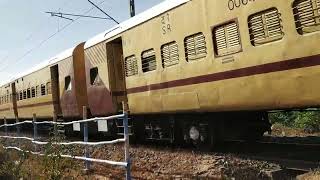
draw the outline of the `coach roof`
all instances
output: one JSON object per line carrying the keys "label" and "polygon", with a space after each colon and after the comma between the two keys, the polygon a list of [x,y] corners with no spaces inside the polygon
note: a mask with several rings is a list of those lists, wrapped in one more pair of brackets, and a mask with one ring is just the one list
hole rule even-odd
{"label": "coach roof", "polygon": [[41,62],[35,66],[29,69],[28,70],[18,74],[12,78],[11,82],[23,77],[24,77],[35,72],[52,65],[58,63],[58,62],[67,58],[73,55],[73,49],[74,51],[75,47],[72,48],[71,48],[62,52],[55,56],[47,60]]}
{"label": "coach roof", "polygon": [[167,0],[163,2],[139,14],[129,19],[110,29],[90,39],[85,43],[85,47],[84,48],[86,49],[97,44],[115,36],[127,30],[145,22],[163,13],[190,1],[191,0]]}

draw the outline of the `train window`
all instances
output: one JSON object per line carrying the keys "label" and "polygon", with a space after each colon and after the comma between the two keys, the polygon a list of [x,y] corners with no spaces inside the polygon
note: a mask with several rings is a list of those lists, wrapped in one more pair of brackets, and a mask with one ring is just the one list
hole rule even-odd
{"label": "train window", "polygon": [[33,86],[31,89],[31,96],[32,98],[36,97],[36,95],[35,88]]}
{"label": "train window", "polygon": [[27,94],[26,90],[23,90],[23,99],[26,99],[27,95]]}
{"label": "train window", "polygon": [[154,49],[149,49],[149,50],[142,52],[142,70],[143,72],[147,72],[151,71],[156,70],[156,57]]}
{"label": "train window", "polygon": [[46,87],[46,94],[51,94],[51,82],[47,82]]}
{"label": "train window", "polygon": [[281,19],[280,14],[276,8],[272,8],[267,10],[251,15],[248,20],[249,29],[251,44],[254,46],[256,46],[270,42],[276,41],[281,39],[284,35],[283,30],[282,32]]}
{"label": "train window", "polygon": [[93,68],[91,68],[90,71],[90,84],[93,85],[97,86],[101,84],[101,81],[99,76],[99,72],[97,67]]}
{"label": "train window", "polygon": [[187,61],[197,60],[197,59],[205,57],[207,53],[207,50],[205,37],[203,33],[199,33],[186,37],[184,41],[186,58]]}
{"label": "train window", "polygon": [[179,62],[179,54],[178,45],[175,41],[166,44],[161,47],[162,67],[163,65],[164,69],[166,67],[172,66],[178,64]]}
{"label": "train window", "polygon": [[137,60],[135,56],[136,55],[134,55],[127,57],[125,60],[125,72],[127,77],[132,76],[138,74],[138,69]]}
{"label": "train window", "polygon": [[39,93],[40,91],[40,87],[38,86],[36,86],[35,92],[35,96],[37,97],[41,94]]}
{"label": "train window", "polygon": [[9,102],[12,102],[12,94],[10,94],[9,97]]}
{"label": "train window", "polygon": [[71,78],[72,77],[69,76],[65,77],[65,90],[68,91],[72,90],[72,85]]}
{"label": "train window", "polygon": [[31,98],[31,91],[29,87],[27,90],[27,98]]}
{"label": "train window", "polygon": [[20,91],[19,96],[20,100],[23,100],[23,93],[24,92]]}
{"label": "train window", "polygon": [[46,94],[46,86],[43,84],[41,84],[41,96],[47,95]]}
{"label": "train window", "polygon": [[320,0],[295,0],[293,4],[293,10],[296,26],[298,33],[302,35],[308,33],[314,32],[316,31],[320,31]]}
{"label": "train window", "polygon": [[219,56],[222,56],[231,54],[239,52],[242,49],[241,44],[238,23],[234,21],[233,22],[229,22],[225,24],[221,25],[213,29],[213,34],[215,43],[215,54]]}

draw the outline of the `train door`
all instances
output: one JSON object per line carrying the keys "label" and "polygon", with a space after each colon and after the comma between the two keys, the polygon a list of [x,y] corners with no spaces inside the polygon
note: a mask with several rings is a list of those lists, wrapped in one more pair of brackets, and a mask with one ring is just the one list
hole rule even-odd
{"label": "train door", "polygon": [[122,110],[122,102],[127,103],[126,92],[125,79],[123,61],[123,53],[122,40],[123,39],[119,38],[118,39],[111,41],[106,44],[106,48],[108,64],[109,79],[110,85],[110,90],[113,100],[114,106],[118,108],[117,109],[118,111]]}
{"label": "train door", "polygon": [[15,83],[13,83],[11,84],[12,90],[11,88],[12,92],[12,103],[13,107],[14,115],[17,119],[18,116],[17,103],[17,97],[18,97],[16,89],[16,87]]}
{"label": "train door", "polygon": [[59,80],[59,72],[58,65],[53,65],[55,66],[50,67],[51,78],[52,92],[52,97],[54,108],[54,112],[58,118],[62,116],[62,112],[60,104],[60,97]]}

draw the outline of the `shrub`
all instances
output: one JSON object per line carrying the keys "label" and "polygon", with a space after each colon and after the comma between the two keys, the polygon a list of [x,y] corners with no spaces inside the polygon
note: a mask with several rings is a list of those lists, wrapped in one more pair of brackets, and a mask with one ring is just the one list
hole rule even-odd
{"label": "shrub", "polygon": [[271,123],[279,123],[289,127],[298,128],[303,129],[309,133],[318,132],[320,131],[320,112],[318,111],[306,111],[302,112],[296,111],[287,111],[289,112],[284,112],[270,113],[269,116]]}

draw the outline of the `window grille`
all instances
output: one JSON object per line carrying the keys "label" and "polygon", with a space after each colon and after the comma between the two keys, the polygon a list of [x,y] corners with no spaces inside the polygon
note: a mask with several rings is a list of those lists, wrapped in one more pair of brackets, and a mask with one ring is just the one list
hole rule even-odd
{"label": "window grille", "polygon": [[293,4],[293,11],[295,19],[296,27],[297,30],[300,35],[313,32],[318,31],[320,31],[320,0],[296,0]]}
{"label": "window grille", "polygon": [[21,90],[19,94],[20,100],[23,100],[23,92]]}
{"label": "window grille", "polygon": [[46,88],[44,84],[41,84],[41,96],[47,95],[46,94]]}
{"label": "window grille", "polygon": [[175,65],[179,63],[179,55],[178,44],[174,41],[175,42],[171,42],[162,46],[161,49],[162,65],[164,68],[167,67]]}
{"label": "window grille", "polygon": [[29,87],[27,90],[27,98],[31,98],[31,91]]}
{"label": "window grille", "polygon": [[26,90],[23,90],[23,99],[26,99],[27,98],[27,94]]}
{"label": "window grille", "polygon": [[32,98],[36,97],[36,95],[35,88],[33,86],[31,89],[31,96]]}
{"label": "window grille", "polygon": [[235,53],[241,51],[242,48],[241,45],[239,30],[238,25],[236,22],[229,22],[229,23],[221,25],[221,26],[215,28],[213,34],[214,34],[215,46],[215,53],[219,56],[227,55]]}
{"label": "window grille", "polygon": [[69,76],[65,77],[65,90],[68,91],[72,90],[72,85],[71,78],[72,77]]}
{"label": "window grille", "polygon": [[36,97],[40,96],[40,88],[41,87],[37,86],[36,85],[35,94]]}
{"label": "window grille", "polygon": [[250,38],[252,45],[256,46],[270,42],[276,41],[282,39],[282,38],[284,34],[282,30],[283,29],[281,25],[281,18],[279,13],[277,9],[276,8],[272,8],[256,14],[250,16],[248,22],[249,26]]}
{"label": "window grille", "polygon": [[207,53],[207,50],[205,37],[203,33],[198,33],[193,35],[192,35],[185,38],[184,42],[185,46],[185,52],[187,61],[190,61],[205,57]]}
{"label": "window grille", "polygon": [[149,49],[151,50],[144,51],[142,54],[142,70],[143,72],[147,72],[151,71],[156,70],[156,57],[154,49]]}
{"label": "window grille", "polygon": [[136,75],[137,73],[138,75],[138,69],[137,60],[135,56],[136,55],[134,55],[127,57],[125,60],[125,72],[127,77]]}

